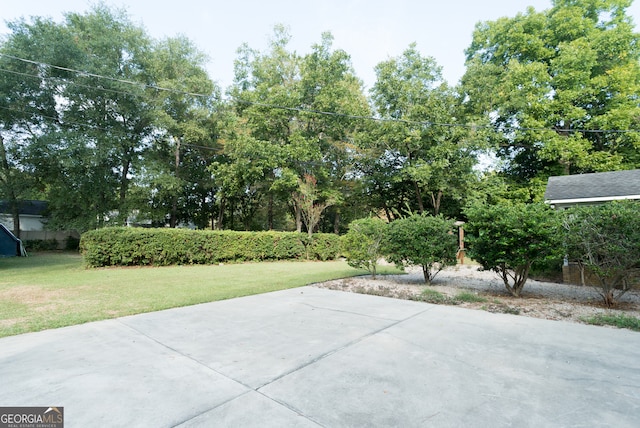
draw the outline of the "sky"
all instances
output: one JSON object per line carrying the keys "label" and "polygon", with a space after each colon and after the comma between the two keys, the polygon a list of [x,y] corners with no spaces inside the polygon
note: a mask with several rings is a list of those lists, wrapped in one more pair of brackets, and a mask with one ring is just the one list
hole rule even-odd
{"label": "sky", "polygon": [[[334,48],[345,50],[350,56],[357,76],[364,81],[366,88],[371,88],[375,80],[374,68],[376,64],[399,55],[414,41],[423,56],[432,56],[442,68],[444,78],[452,85],[458,83],[464,72],[464,50],[469,47],[475,24],[482,21],[492,21],[504,16],[512,17],[531,6],[540,11],[551,7],[551,0],[326,0],[105,0],[105,5],[125,9],[133,22],[144,27],[150,36],[157,39],[179,35],[187,36],[209,59],[207,69],[211,78],[224,90],[233,83],[233,67],[237,49],[244,43],[255,50],[266,51],[275,24],[283,24],[288,28],[292,38],[288,48],[302,55],[310,52],[312,45],[320,42],[322,33],[328,31],[334,36]],[[0,36],[9,33],[5,22],[36,16],[49,17],[61,23],[65,12],[86,12],[94,2],[83,0],[0,0]],[[640,2],[636,1],[628,11],[635,23],[640,23]]]}

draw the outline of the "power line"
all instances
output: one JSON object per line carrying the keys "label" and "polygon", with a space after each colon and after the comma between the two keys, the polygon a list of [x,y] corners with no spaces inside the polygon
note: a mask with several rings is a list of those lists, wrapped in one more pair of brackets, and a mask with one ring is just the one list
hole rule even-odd
{"label": "power line", "polygon": [[[59,126],[68,128],[72,126],[76,126],[99,131],[108,132],[114,134],[118,134],[122,136],[127,136],[119,130],[110,129],[87,123],[70,121],[62,121],[56,117],[47,115],[37,112],[29,112],[24,110],[20,110],[4,106],[0,106],[0,109],[11,111],[25,116],[29,116],[36,114],[42,118],[54,121]],[[210,147],[181,142],[181,146],[207,150],[217,151],[220,149],[215,147]]]}
{"label": "power line", "polygon": [[42,62],[22,58],[7,54],[0,53],[0,55],[8,58],[43,67],[48,67],[64,71],[76,73],[85,77],[91,77],[141,87],[145,89],[152,89],[169,92],[197,97],[210,98],[210,95],[177,90],[178,89],[167,88],[151,84],[147,84],[124,79],[121,79],[70,68],[58,66]]}
{"label": "power line", "polygon": [[[459,123],[446,123],[430,121],[423,121],[393,118],[384,118],[325,111],[301,107],[292,107],[244,100],[235,98],[231,98],[227,103],[243,104],[253,106],[290,111],[351,119],[393,123],[400,123],[421,126],[433,126],[455,128],[500,130],[507,131],[538,132],[547,131],[558,132],[558,129],[550,127],[520,127],[509,125],[490,125]],[[84,76],[92,77],[149,89],[196,97],[209,99],[212,95],[182,91],[175,89],[146,84],[138,82],[106,76],[66,67],[59,66],[0,53],[0,56],[44,67],[48,67],[78,74]],[[621,129],[611,129],[613,130],[576,128],[565,131],[573,133],[594,134],[617,133],[622,134],[640,132],[639,130]],[[122,91],[70,82],[76,85],[87,88],[134,96],[139,95]],[[17,72],[0,68],[0,71],[36,78],[45,79],[54,77],[44,77]]]}
{"label": "power line", "polygon": [[[93,86],[80,83],[73,81],[66,81],[65,83],[75,86],[90,89],[101,90],[103,91],[121,95],[127,95],[136,97],[140,95],[138,94],[107,88],[100,86]],[[28,77],[41,80],[48,79],[58,79],[53,77],[43,77],[27,73],[19,72],[11,70],[0,68],[0,72],[4,72],[24,77]]]}

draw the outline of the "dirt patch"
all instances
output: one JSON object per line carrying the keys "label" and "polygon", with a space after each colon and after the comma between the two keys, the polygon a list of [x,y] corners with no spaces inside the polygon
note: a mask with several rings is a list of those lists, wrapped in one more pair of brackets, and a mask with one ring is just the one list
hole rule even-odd
{"label": "dirt patch", "polygon": [[595,288],[548,282],[529,280],[524,288],[522,297],[516,298],[507,293],[502,282],[494,272],[480,271],[477,265],[461,265],[441,271],[430,286],[424,285],[421,270],[409,269],[406,275],[395,275],[381,276],[375,280],[368,276],[349,278],[320,283],[314,285],[323,288],[403,299],[424,301],[439,304],[453,304],[466,308],[484,310],[496,313],[505,313],[545,319],[575,322],[584,322],[583,319],[600,314],[624,314],[640,318],[640,291],[636,290],[627,293],[621,298],[617,309],[608,309],[603,306]]}
{"label": "dirt patch", "polygon": [[27,305],[31,307],[51,304],[65,299],[70,294],[65,290],[47,290],[37,286],[17,286],[0,291],[0,300],[11,301],[13,302]]}

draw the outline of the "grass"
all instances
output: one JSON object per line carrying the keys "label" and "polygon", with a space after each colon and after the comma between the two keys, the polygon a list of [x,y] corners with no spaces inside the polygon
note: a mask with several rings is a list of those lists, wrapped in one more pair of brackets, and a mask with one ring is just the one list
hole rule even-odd
{"label": "grass", "polygon": [[638,318],[624,314],[613,315],[599,314],[594,316],[581,319],[585,322],[589,324],[603,326],[614,326],[620,328],[624,328],[629,329],[635,331],[640,331],[640,318]]}
{"label": "grass", "polygon": [[425,288],[419,296],[418,300],[434,304],[457,304],[459,303],[442,293],[430,288]]}
{"label": "grass", "polygon": [[451,297],[431,288],[425,288],[416,300],[418,300],[434,304],[457,305],[464,303],[487,302],[487,299],[472,292],[463,291]]}
{"label": "grass", "polygon": [[463,291],[463,292],[458,293],[455,297],[456,300],[460,302],[469,303],[484,303],[488,301],[485,297],[480,296],[474,293],[470,292]]}
{"label": "grass", "polygon": [[235,264],[208,266],[185,266],[125,268],[85,269],[81,255],[75,254],[36,253],[27,258],[0,259],[0,337],[89,322],[99,320],[256,294],[291,288],[334,279],[365,274],[341,261],[319,262],[280,262]]}

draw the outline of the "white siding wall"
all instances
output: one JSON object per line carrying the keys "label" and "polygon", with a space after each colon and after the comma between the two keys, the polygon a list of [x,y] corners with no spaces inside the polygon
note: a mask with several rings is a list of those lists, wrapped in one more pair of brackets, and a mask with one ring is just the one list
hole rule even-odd
{"label": "white siding wall", "polygon": [[[23,215],[20,218],[20,229],[23,231],[43,231],[43,226],[42,217],[39,216]],[[10,230],[13,230],[14,226],[12,216],[4,214],[0,214],[0,223],[1,223]]]}

